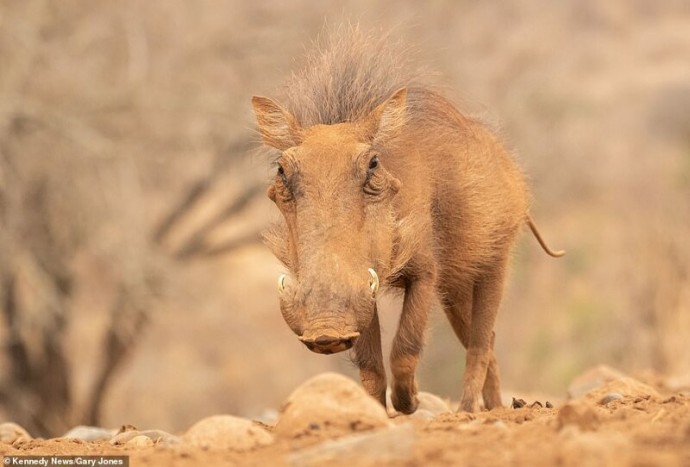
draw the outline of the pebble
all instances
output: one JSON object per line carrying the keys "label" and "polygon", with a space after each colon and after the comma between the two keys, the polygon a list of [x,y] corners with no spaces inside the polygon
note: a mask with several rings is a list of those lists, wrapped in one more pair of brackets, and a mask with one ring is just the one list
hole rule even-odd
{"label": "pebble", "polygon": [[273,436],[255,423],[246,419],[229,415],[216,415],[201,420],[191,427],[181,438],[182,443],[188,445],[205,449],[228,449],[236,451],[244,451],[273,443]]}
{"label": "pebble", "polygon": [[12,444],[19,440],[31,440],[32,436],[22,427],[15,423],[9,422],[4,423],[0,424],[0,442],[8,444]]}
{"label": "pebble", "polygon": [[517,409],[525,407],[527,403],[526,402],[524,399],[517,399],[514,397],[513,396],[511,406],[513,409]]}
{"label": "pebble", "polygon": [[180,437],[169,433],[162,430],[145,430],[141,432],[141,434],[151,439],[156,445],[169,446],[176,445],[181,443]]}
{"label": "pebble", "polygon": [[614,392],[610,392],[605,395],[599,402],[600,405],[606,405],[616,400],[620,400],[623,399],[623,395],[619,393]]}
{"label": "pebble", "polygon": [[145,430],[143,431],[135,430],[123,431],[110,438],[110,444],[117,445],[126,445],[133,439],[139,436],[144,436],[151,440],[153,444],[167,446],[180,444],[180,438],[167,432],[160,430]]}
{"label": "pebble", "polygon": [[154,446],[154,442],[150,437],[143,435],[137,435],[125,443],[125,447],[145,448]]}
{"label": "pebble", "polygon": [[428,410],[418,408],[415,412],[408,416],[409,418],[414,419],[429,421],[434,419],[436,415],[432,412]]}
{"label": "pebble", "polygon": [[646,400],[652,397],[657,398],[661,397],[657,390],[652,387],[633,378],[625,376],[618,379],[609,381],[583,395],[581,399],[586,402],[596,405],[601,404],[601,401],[608,396],[630,397],[636,399]]}
{"label": "pebble", "polygon": [[642,397],[661,397],[655,388],[636,379],[628,376],[619,371],[604,365],[599,365],[586,371],[574,379],[568,389],[570,399],[580,399],[595,405],[604,405],[612,401],[625,397],[637,398]]}
{"label": "pebble", "polygon": [[418,399],[419,403],[418,410],[425,410],[436,416],[445,413],[449,413],[453,411],[450,408],[449,404],[439,397],[433,394],[426,392],[418,392]]}
{"label": "pebble", "polygon": [[62,436],[61,438],[81,440],[86,442],[90,442],[110,439],[116,434],[117,430],[90,426],[85,426],[78,426],[71,429]]}

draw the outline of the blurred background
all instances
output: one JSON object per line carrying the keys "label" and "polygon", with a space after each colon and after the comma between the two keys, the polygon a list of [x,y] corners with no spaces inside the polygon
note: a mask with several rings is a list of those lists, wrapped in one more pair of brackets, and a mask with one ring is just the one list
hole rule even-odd
{"label": "blurred background", "polygon": [[[323,28],[349,19],[367,28],[391,29],[418,50],[419,60],[439,72],[439,80],[464,110],[497,126],[529,176],[534,196],[532,213],[551,247],[569,250],[565,258],[555,261],[544,254],[527,231],[521,236],[497,328],[497,350],[505,388],[564,396],[569,381],[582,370],[602,362],[629,372],[651,371],[673,384],[690,379],[690,4],[685,0],[437,1],[211,1],[3,0],[0,7],[0,418],[18,422],[37,435],[58,435],[77,423],[182,430],[208,414],[225,413],[254,417],[279,406],[292,389],[309,376],[329,369],[358,377],[345,355],[324,356],[311,353],[290,333],[279,312],[274,282],[282,268],[260,241],[260,230],[278,214],[263,193],[273,170],[258,153],[249,101],[253,94],[274,95]],[[464,353],[437,307],[419,373],[420,389],[459,399]],[[400,303],[384,297],[384,341],[392,340]]]}

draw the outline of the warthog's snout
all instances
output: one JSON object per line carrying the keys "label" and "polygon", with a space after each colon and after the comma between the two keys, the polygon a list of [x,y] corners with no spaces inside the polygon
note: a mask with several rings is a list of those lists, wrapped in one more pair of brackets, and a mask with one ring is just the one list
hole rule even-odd
{"label": "warthog's snout", "polygon": [[324,354],[331,354],[347,350],[351,348],[359,335],[358,331],[344,336],[335,336],[323,334],[316,337],[307,337],[299,336],[299,339],[313,352]]}

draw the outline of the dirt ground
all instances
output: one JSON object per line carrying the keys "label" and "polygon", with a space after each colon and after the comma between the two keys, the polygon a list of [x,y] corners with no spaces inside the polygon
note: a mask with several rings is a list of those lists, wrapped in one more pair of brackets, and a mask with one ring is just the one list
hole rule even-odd
{"label": "dirt ground", "polygon": [[[192,443],[182,434],[171,443],[160,439],[135,446],[131,442],[122,446],[114,445],[112,439],[90,442],[74,439],[29,439],[20,437],[9,443],[0,443],[0,453],[4,456],[54,455],[128,455],[132,466],[265,465],[462,465],[656,465],[690,466],[690,396],[687,391],[670,391],[661,387],[652,387],[628,377],[603,383],[595,378],[580,383],[581,394],[566,401],[553,403],[543,400],[513,400],[512,406],[474,414],[449,412],[440,399],[420,409],[417,415],[389,417],[380,407],[371,403],[355,383],[339,375],[322,377],[318,386],[296,390],[282,407],[277,424],[254,422],[232,417],[232,426],[218,429],[218,417],[210,417],[212,429],[196,431],[210,440],[207,444]],[[231,432],[241,430],[233,425],[238,420],[260,433],[259,443],[254,432],[242,442]],[[229,439],[235,446],[223,445]]]}

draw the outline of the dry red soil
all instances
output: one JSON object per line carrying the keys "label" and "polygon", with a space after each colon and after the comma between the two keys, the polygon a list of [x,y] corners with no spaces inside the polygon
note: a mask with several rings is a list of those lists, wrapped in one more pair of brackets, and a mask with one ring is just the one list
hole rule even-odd
{"label": "dry red soil", "polygon": [[339,379],[329,380],[325,378],[313,392],[294,393],[281,410],[277,425],[248,424],[273,438],[268,444],[259,445],[250,435],[249,446],[235,449],[217,445],[218,439],[228,433],[213,433],[207,445],[190,444],[182,434],[180,443],[170,444],[155,442],[148,446],[117,446],[108,441],[89,442],[64,439],[17,439],[11,444],[0,443],[0,454],[5,456],[46,454],[53,455],[128,455],[132,466],[271,465],[504,465],[653,465],[690,466],[690,397],[686,393],[657,390],[631,379],[610,382],[569,401],[547,408],[530,400],[521,408],[508,407],[474,414],[447,412],[434,415],[425,410],[426,416],[399,416],[381,420],[376,408],[372,409],[350,386],[343,388]]}

